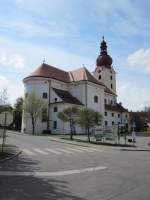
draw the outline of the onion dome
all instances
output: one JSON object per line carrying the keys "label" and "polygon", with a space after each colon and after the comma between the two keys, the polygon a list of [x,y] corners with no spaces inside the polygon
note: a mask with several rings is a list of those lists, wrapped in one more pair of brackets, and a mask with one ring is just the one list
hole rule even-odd
{"label": "onion dome", "polygon": [[107,44],[105,40],[104,41],[104,36],[103,36],[100,48],[101,50],[100,54],[97,59],[96,62],[96,66],[104,66],[110,68],[112,64],[113,61],[110,55],[107,54]]}

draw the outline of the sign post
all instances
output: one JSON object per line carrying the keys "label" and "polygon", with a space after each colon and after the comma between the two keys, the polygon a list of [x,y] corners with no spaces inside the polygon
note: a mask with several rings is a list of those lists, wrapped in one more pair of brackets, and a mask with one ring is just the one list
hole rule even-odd
{"label": "sign post", "polygon": [[0,115],[0,125],[2,126],[3,130],[3,134],[2,138],[3,136],[2,143],[2,154],[4,150],[4,145],[6,141],[6,129],[13,121],[13,114],[10,112],[2,112]]}
{"label": "sign post", "polygon": [[132,127],[133,128],[132,133],[132,142],[134,146],[136,142],[136,135],[135,130],[136,126],[135,122],[133,122]]}

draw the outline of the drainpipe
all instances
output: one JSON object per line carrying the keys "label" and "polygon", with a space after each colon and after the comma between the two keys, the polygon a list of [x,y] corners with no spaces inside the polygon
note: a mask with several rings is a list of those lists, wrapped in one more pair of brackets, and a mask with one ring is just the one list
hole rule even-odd
{"label": "drainpipe", "polygon": [[47,125],[47,129],[49,132],[50,128],[50,90],[51,84],[51,80],[48,80],[48,114]]}
{"label": "drainpipe", "polygon": [[85,106],[87,109],[87,81],[85,81]]}

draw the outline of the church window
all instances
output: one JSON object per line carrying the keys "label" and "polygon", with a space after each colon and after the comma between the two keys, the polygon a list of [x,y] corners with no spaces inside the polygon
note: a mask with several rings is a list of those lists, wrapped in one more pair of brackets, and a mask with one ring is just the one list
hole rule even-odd
{"label": "church window", "polygon": [[112,121],[112,125],[114,125],[114,121]]}
{"label": "church window", "polygon": [[108,124],[107,120],[106,122],[105,120],[105,126],[109,125]]}
{"label": "church window", "polygon": [[53,121],[53,129],[57,129],[57,121]]}
{"label": "church window", "polygon": [[94,102],[97,103],[98,103],[98,96],[94,96]]}
{"label": "church window", "polygon": [[99,75],[99,81],[101,79],[101,75]]}
{"label": "church window", "polygon": [[47,120],[47,108],[43,108],[42,111],[42,116],[41,119],[42,117],[42,122],[46,122]]}
{"label": "church window", "polygon": [[47,93],[45,91],[43,94],[43,98],[46,99],[47,99]]}
{"label": "church window", "polygon": [[112,79],[112,74],[110,77],[111,81]]}
{"label": "church window", "polygon": [[107,112],[105,112],[105,116],[107,116]]}
{"label": "church window", "polygon": [[114,113],[112,113],[112,117],[114,117]]}
{"label": "church window", "polygon": [[120,118],[120,114],[118,114],[118,118]]}
{"label": "church window", "polygon": [[54,107],[54,112],[57,112],[58,111],[57,107]]}
{"label": "church window", "polygon": [[57,102],[57,98],[54,98],[54,101]]}
{"label": "church window", "polygon": [[113,89],[113,84],[111,84],[111,89]]}

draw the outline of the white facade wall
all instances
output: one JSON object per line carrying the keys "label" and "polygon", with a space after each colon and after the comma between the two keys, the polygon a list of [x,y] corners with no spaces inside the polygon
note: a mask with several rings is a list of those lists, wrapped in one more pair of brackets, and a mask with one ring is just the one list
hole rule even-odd
{"label": "white facade wall", "polygon": [[85,104],[85,96],[86,94],[85,89],[86,85],[84,84],[87,84],[83,81],[79,81],[81,82],[78,82],[70,84],[69,88],[69,92],[75,97],[82,103]]}
{"label": "white facade wall", "polygon": [[[87,107],[90,108],[95,109],[93,110],[100,112],[103,116],[104,112],[104,88],[102,88],[97,85],[97,88],[95,84],[91,84],[91,83],[87,85]],[[94,102],[94,96],[97,96],[98,98],[98,102]]]}
{"label": "white facade wall", "polygon": [[[115,93],[116,93],[116,73],[113,68],[110,69],[104,66],[105,67],[97,67],[95,72],[93,74],[97,80],[98,80],[106,85],[109,89]],[[111,83],[113,87],[112,89],[111,87]],[[112,80],[111,78],[112,76]],[[100,77],[102,78],[99,78]]]}
{"label": "white facade wall", "polygon": [[113,95],[106,93],[105,92],[105,97],[104,97],[106,100],[106,104],[110,104],[115,105],[115,104],[117,101],[117,97]]}

